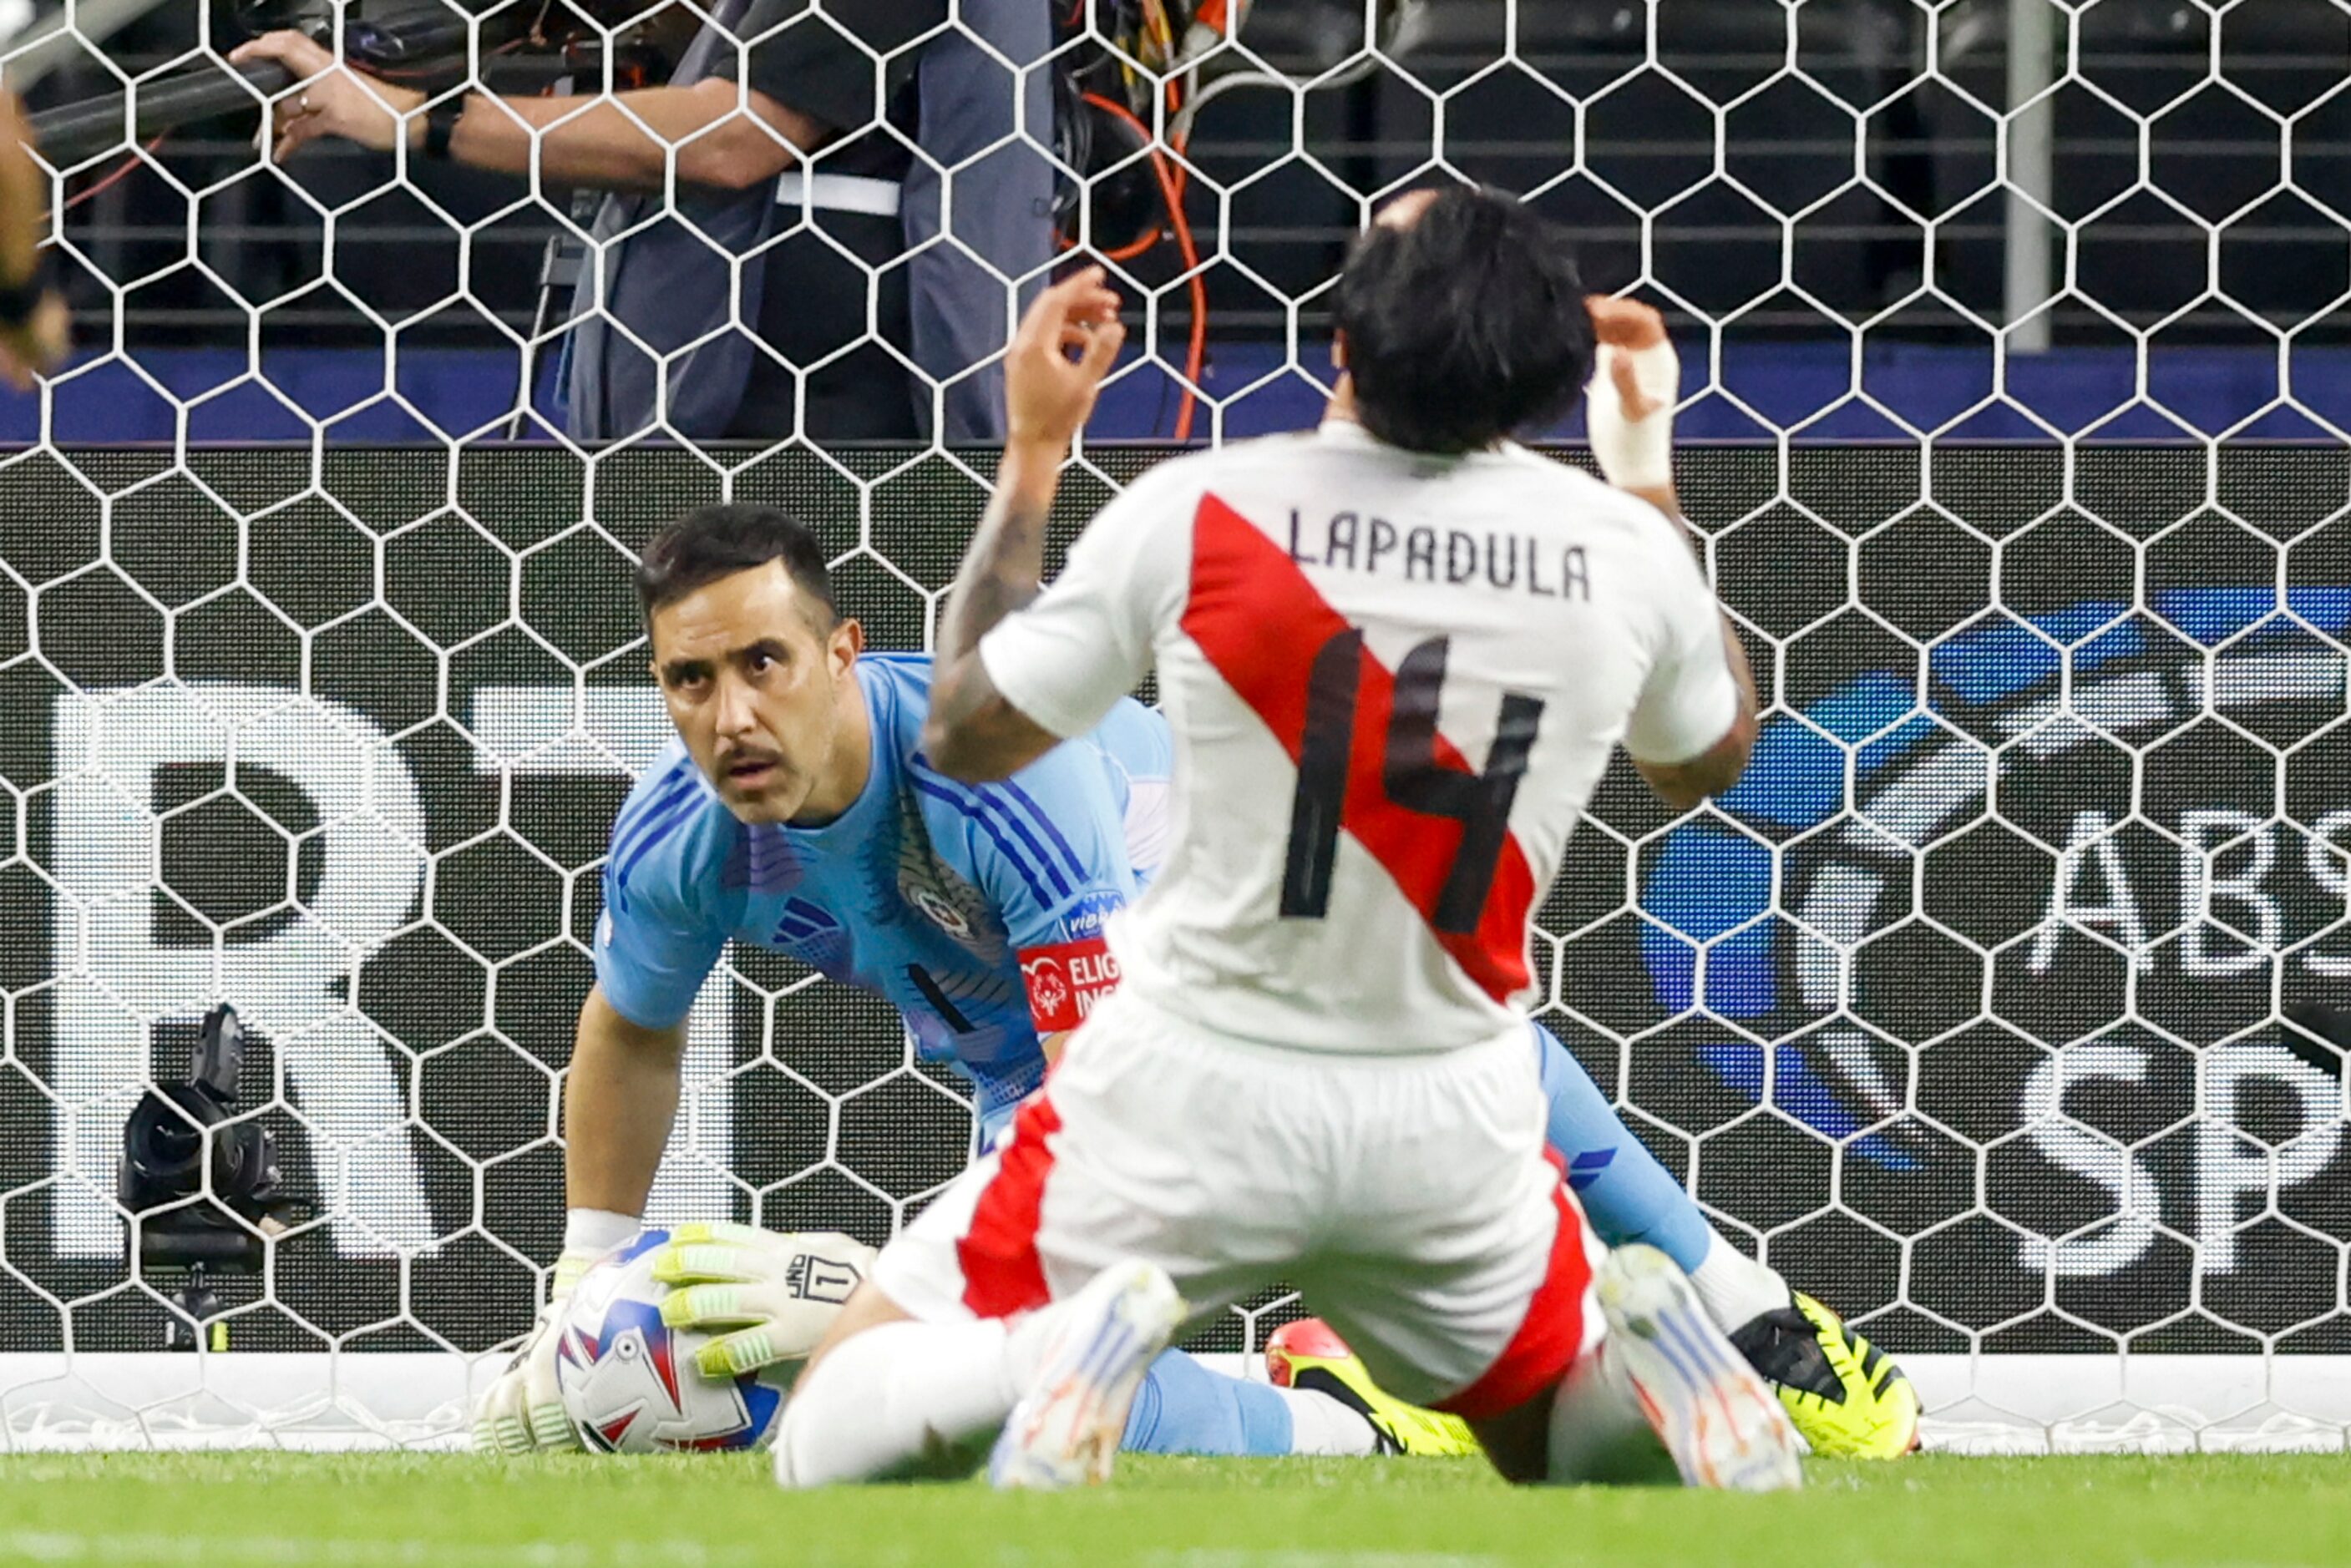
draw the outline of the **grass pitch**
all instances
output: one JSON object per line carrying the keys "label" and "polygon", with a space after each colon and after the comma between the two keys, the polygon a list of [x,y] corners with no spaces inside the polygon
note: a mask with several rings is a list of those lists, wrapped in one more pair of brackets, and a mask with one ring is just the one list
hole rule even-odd
{"label": "grass pitch", "polygon": [[764,1459],[619,1459],[577,1456],[503,1461],[457,1455],[234,1454],[29,1456],[0,1459],[0,1563],[183,1564],[581,1568],[777,1564],[1025,1565],[1136,1563],[1154,1568],[1496,1568],[1504,1564],[1801,1564],[1804,1568],[1985,1564],[2011,1567],[2351,1563],[2351,1456],[1970,1459],[1928,1457],[1887,1466],[1814,1464],[1804,1493],[1758,1499],[1675,1491],[1510,1491],[1477,1463],[1416,1460],[1124,1460],[1113,1487],[1066,1496],[998,1496],[979,1484],[854,1489],[789,1496],[772,1488]]}

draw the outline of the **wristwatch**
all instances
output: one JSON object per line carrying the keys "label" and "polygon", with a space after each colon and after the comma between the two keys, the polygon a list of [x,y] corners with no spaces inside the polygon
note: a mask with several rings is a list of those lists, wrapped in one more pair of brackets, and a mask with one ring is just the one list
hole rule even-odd
{"label": "wristwatch", "polygon": [[464,113],[464,100],[460,99],[434,106],[427,111],[423,151],[427,160],[448,161],[451,157],[451,141],[455,129]]}

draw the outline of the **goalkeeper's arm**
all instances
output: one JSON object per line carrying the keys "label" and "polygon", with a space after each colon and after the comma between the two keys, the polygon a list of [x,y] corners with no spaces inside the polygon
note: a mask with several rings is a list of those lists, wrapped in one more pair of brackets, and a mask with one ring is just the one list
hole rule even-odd
{"label": "goalkeeper's arm", "polygon": [[[782,1234],[737,1224],[709,1222],[674,1226],[655,1264],[654,1278],[673,1287],[661,1308],[665,1324],[715,1335],[696,1351],[695,1365],[705,1376],[728,1377],[807,1355],[871,1266],[875,1250],[841,1233]],[[568,1213],[564,1260],[558,1268],[559,1289],[569,1287],[566,1272],[628,1241],[634,1233],[674,1121],[679,1095],[684,1024],[653,1030],[631,1022],[610,1004],[600,986],[591,989],[580,1016],[565,1096]]]}
{"label": "goalkeeper's arm", "polygon": [[677,1113],[684,1024],[655,1029],[633,1023],[611,1006],[600,986],[591,989],[580,1015],[565,1092],[567,1251],[578,1248],[601,1253],[634,1232]]}
{"label": "goalkeeper's arm", "polygon": [[[573,1286],[599,1258],[633,1237],[676,1112],[684,1025],[656,1029],[634,1023],[611,1006],[600,986],[592,989],[580,1014],[564,1099],[568,1207],[564,1248],[553,1273],[549,1302],[521,1349],[484,1393],[475,1410],[476,1447],[503,1453],[577,1446],[557,1379],[555,1319]],[[661,1314],[672,1327],[700,1329],[712,1335],[695,1352],[695,1366],[705,1376],[727,1377],[808,1355],[871,1266],[875,1250],[843,1234],[778,1234],[729,1222],[675,1225],[654,1264],[654,1278],[668,1286]]]}

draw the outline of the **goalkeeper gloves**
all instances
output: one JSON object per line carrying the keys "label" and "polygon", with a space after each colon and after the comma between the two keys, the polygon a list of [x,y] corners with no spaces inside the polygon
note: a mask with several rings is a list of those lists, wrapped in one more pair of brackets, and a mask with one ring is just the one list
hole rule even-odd
{"label": "goalkeeper gloves", "polygon": [[485,1393],[475,1411],[474,1434],[475,1449],[507,1454],[578,1449],[580,1443],[564,1411],[555,1369],[559,1336],[555,1323],[579,1281],[603,1253],[582,1247],[568,1247],[559,1256],[552,1272],[549,1301],[540,1310],[529,1334],[507,1367]]}
{"label": "goalkeeper gloves", "polygon": [[869,1275],[877,1251],[840,1233],[776,1233],[729,1222],[674,1227],[669,1243],[654,1253],[653,1278],[668,1286],[660,1309],[664,1324],[714,1334],[693,1356],[700,1375],[715,1380],[741,1376],[778,1363],[803,1359],[812,1352],[857,1285]]}

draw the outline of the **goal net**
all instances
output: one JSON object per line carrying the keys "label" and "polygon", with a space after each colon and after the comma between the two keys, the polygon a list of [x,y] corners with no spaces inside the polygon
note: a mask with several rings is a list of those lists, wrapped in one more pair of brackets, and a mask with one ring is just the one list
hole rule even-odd
{"label": "goal net", "polygon": [[[2343,446],[2346,18],[2325,4],[1581,5],[1263,3],[1203,61],[1109,60],[1151,145],[1058,149],[1072,243],[1114,252],[1143,330],[1067,484],[1056,539],[1186,432],[1217,441],[1309,421],[1328,375],[1328,280],[1370,203],[1416,181],[1489,180],[1580,227],[1588,280],[1667,306],[1685,362],[1683,493],[1770,705],[1750,774],[1721,802],[1678,818],[1612,772],[1538,922],[1545,1018],[1728,1235],[1860,1323],[1922,1386],[1931,1441],[1969,1448],[2340,1447],[2351,1417],[2350,1201],[2340,1060],[2325,1015],[2351,965],[2345,639],[2351,623],[2351,462]],[[8,1445],[444,1443],[531,1315],[563,1227],[559,1098],[612,812],[668,729],[647,680],[628,568],[657,526],[702,500],[769,501],[817,526],[872,646],[924,648],[994,459],[969,446],[570,441],[548,398],[566,313],[536,301],[547,238],[580,229],[563,191],[330,147],[278,168],[254,151],[252,110],[152,130],[132,108],[107,145],[58,162],[53,224],[80,352],[37,397],[1,403],[0,649],[0,1432]],[[733,950],[692,1013],[682,1110],[650,1213],[887,1236],[967,1161],[970,1106],[883,1006],[772,952]],[[129,1266],[141,1231],[116,1192],[125,1122],[151,1085],[183,1079],[206,1008],[227,1001],[249,1028],[235,1112],[268,1130],[308,1213],[244,1269],[208,1271],[200,1349],[168,1353],[185,1271]],[[12,47],[5,72],[42,109],[141,93],[218,64],[237,17],[80,0]],[[1302,1305],[1271,1293],[1198,1342],[1241,1354]],[[1068,57],[1101,50],[1135,8],[1098,4]]]}

